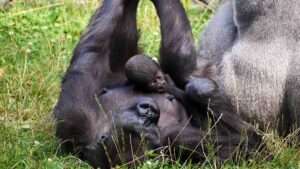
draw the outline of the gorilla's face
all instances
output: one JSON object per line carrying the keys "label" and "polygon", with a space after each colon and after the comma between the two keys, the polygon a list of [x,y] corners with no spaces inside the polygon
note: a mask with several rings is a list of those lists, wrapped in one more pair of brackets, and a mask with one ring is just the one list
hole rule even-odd
{"label": "gorilla's face", "polygon": [[105,114],[101,116],[101,117],[97,123],[98,128],[97,129],[98,136],[96,147],[92,146],[82,150],[83,158],[88,158],[92,165],[106,167],[110,160],[114,164],[120,163],[123,161],[129,161],[133,160],[133,156],[141,157],[148,148],[152,149],[161,146],[161,134],[171,126],[175,126],[183,122],[188,119],[184,107],[172,96],[168,94],[147,94],[137,91],[133,86],[122,86],[116,88],[104,90],[98,97],[99,105]]}
{"label": "gorilla's face", "polygon": [[[147,119],[151,121],[151,122],[156,123],[159,128],[163,128],[174,125],[187,119],[185,109],[180,102],[177,101],[172,95],[166,94],[146,94],[142,92],[138,91],[132,86],[125,87],[120,87],[112,89],[107,90],[100,95],[99,98],[104,110],[109,114],[115,114],[119,115],[123,113],[128,112],[128,110],[133,111],[135,115],[144,116],[145,112],[150,112],[146,116],[149,118],[154,118],[153,114],[157,114],[159,117],[158,124],[155,118],[153,119]],[[128,116],[123,118],[130,118]]]}

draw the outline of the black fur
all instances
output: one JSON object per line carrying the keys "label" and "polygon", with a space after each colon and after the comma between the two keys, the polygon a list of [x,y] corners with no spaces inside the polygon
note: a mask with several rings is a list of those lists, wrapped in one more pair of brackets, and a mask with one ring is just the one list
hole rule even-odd
{"label": "black fur", "polygon": [[[138,0],[104,0],[101,8],[98,9],[90,21],[87,30],[81,38],[74,51],[73,57],[62,83],[62,90],[57,104],[54,111],[56,122],[56,136],[60,139],[63,149],[68,152],[76,153],[81,158],[87,161],[94,167],[109,168],[117,164],[133,161],[134,156],[142,156],[146,149],[161,146],[168,140],[176,142],[176,147],[182,142],[187,142],[184,137],[178,141],[175,136],[180,135],[181,127],[174,128],[173,126],[186,126],[183,133],[196,130],[189,123],[189,118],[183,106],[175,99],[170,99],[169,94],[147,94],[140,91],[128,83],[124,71],[125,64],[129,58],[137,53],[137,42],[136,13]],[[175,71],[179,72],[179,78],[172,76],[181,84],[185,83],[187,76],[193,71],[195,51],[189,24],[182,6],[179,0],[165,0],[154,3],[162,21],[163,42],[161,51],[164,70],[169,73]],[[167,62],[177,58],[184,58],[190,55],[192,56],[178,65],[174,62],[167,64]],[[178,24],[174,25],[172,18],[165,17],[166,13],[169,16],[178,16]],[[139,147],[142,137],[146,139],[146,146]],[[195,142],[199,140],[200,135],[195,135]],[[172,6],[172,11],[167,10],[167,6]],[[181,70],[173,69],[177,67],[184,68]],[[202,149],[198,149],[201,155]],[[171,29],[172,25],[177,27]]]}

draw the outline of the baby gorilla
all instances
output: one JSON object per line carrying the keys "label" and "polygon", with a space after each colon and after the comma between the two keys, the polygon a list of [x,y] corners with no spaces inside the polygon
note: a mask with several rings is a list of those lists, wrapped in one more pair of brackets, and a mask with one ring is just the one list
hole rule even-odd
{"label": "baby gorilla", "polygon": [[207,103],[208,99],[215,91],[217,87],[215,82],[207,78],[196,78],[190,79],[185,88],[185,91],[177,87],[169,75],[163,73],[161,69],[159,64],[153,60],[148,56],[140,54],[141,55],[136,55],[127,61],[125,68],[126,75],[129,81],[135,85],[140,89],[144,91],[151,92],[157,92],[162,93],[166,92],[173,95],[177,99],[187,106],[187,100],[192,100],[198,103]]}
{"label": "baby gorilla", "polygon": [[127,62],[125,66],[125,72],[128,79],[131,82],[143,90],[149,92],[155,92],[162,93],[166,91],[167,83],[166,75],[163,73],[158,63],[153,60],[149,57],[144,55],[136,55],[127,61]]}

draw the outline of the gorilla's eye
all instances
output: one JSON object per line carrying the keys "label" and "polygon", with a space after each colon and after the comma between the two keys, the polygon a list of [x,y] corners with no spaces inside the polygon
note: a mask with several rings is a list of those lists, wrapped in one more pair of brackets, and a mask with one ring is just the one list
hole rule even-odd
{"label": "gorilla's eye", "polygon": [[172,102],[177,99],[174,97],[176,96],[170,95],[169,95],[168,94],[167,99]]}

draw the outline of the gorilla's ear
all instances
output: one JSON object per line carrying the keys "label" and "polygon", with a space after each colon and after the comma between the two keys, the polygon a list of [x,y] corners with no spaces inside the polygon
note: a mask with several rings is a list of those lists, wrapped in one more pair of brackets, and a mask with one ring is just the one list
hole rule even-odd
{"label": "gorilla's ear", "polygon": [[236,26],[240,29],[238,30],[243,30],[247,28],[256,18],[258,16],[263,12],[262,3],[264,2],[261,0],[234,0],[233,6],[234,12],[234,18]]}

